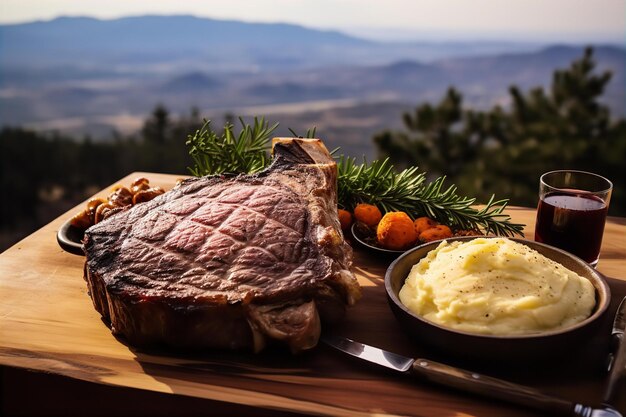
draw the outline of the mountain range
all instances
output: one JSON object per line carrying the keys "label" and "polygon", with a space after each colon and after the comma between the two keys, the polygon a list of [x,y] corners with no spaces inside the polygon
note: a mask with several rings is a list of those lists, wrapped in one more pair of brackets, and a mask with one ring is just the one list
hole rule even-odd
{"label": "mountain range", "polygon": [[105,65],[105,70],[133,71],[170,71],[176,69],[215,71],[254,71],[320,67],[329,65],[380,64],[408,58],[430,60],[446,57],[517,50],[531,50],[537,43],[477,42],[413,42],[375,42],[354,37],[335,31],[326,31],[289,24],[253,23],[183,16],[140,16],[106,20],[83,17],[61,17],[53,20],[0,26],[0,40],[5,58],[3,64],[13,68],[32,67],[70,66],[94,69]]}
{"label": "mountain range", "polygon": [[[324,109],[341,108],[346,121],[350,119],[347,108],[363,118],[355,125],[367,125],[369,130],[357,131],[363,135],[398,122],[379,118],[390,109],[408,108],[424,101],[438,101],[450,85],[462,91],[466,106],[486,108],[497,104],[507,105],[509,85],[515,84],[523,89],[549,85],[554,69],[568,67],[572,61],[582,56],[584,45],[543,45],[534,43],[480,42],[374,42],[332,31],[323,31],[290,24],[266,24],[216,20],[186,16],[143,16],[108,20],[76,17],[0,26],[0,125],[19,125],[106,137],[113,129],[130,132],[138,128],[145,117],[158,102],[175,113],[184,113],[195,105],[204,116],[221,115],[227,112],[238,114],[275,114],[290,118],[296,113],[316,111],[325,117],[333,117]],[[614,75],[603,98],[617,116],[626,115],[626,48],[616,45],[595,45],[594,55],[599,71],[610,70]],[[328,120],[312,120],[324,126]]]}

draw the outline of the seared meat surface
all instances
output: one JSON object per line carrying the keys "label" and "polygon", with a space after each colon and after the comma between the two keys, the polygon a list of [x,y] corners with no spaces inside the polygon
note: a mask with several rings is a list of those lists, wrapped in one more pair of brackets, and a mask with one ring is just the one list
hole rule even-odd
{"label": "seared meat surface", "polygon": [[96,309],[111,322],[113,332],[124,336],[131,344],[141,346],[162,344],[182,348],[252,348],[258,351],[269,341],[277,340],[287,344],[295,352],[316,346],[322,321],[329,323],[340,319],[347,305],[352,305],[360,296],[360,289],[351,270],[351,249],[343,239],[336,211],[336,164],[320,140],[276,139],[274,146],[274,163],[258,175],[212,176],[185,180],[172,190],[154,199],[116,214],[87,230],[84,242],[86,256],[85,275]]}

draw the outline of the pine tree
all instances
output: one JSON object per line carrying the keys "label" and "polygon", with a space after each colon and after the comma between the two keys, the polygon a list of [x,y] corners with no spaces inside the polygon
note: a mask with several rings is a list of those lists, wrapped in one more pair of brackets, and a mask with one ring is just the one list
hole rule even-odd
{"label": "pine tree", "polygon": [[429,172],[436,173],[445,172],[449,175],[453,176],[459,173],[467,153],[472,151],[468,148],[465,138],[454,128],[462,120],[462,95],[453,88],[449,88],[441,102],[434,106],[427,103],[416,108],[414,114],[407,113],[403,114],[403,122],[409,131],[408,133],[387,131],[375,136],[374,141],[381,157],[390,157],[397,167],[405,168],[412,165],[417,161],[428,161],[428,166],[420,166]]}
{"label": "pine tree", "polygon": [[[556,169],[577,169],[595,172],[612,180],[616,190],[625,189],[626,173],[623,159],[626,154],[626,119],[612,120],[608,108],[599,101],[611,77],[611,72],[596,73],[592,48],[587,48],[581,58],[573,62],[568,69],[554,71],[551,89],[535,88],[525,93],[515,86],[510,87],[511,104],[509,109],[497,106],[486,112],[469,110],[463,111],[461,94],[450,88],[442,101],[435,107],[425,103],[417,108],[414,115],[405,114],[403,119],[408,132],[383,132],[374,138],[380,154],[403,166],[415,165],[435,176],[445,175],[467,194],[475,195],[483,200],[495,192],[510,199],[513,204],[532,206],[536,204],[538,178],[544,172]],[[626,199],[623,193],[615,192],[609,213],[624,215],[626,211]]]}

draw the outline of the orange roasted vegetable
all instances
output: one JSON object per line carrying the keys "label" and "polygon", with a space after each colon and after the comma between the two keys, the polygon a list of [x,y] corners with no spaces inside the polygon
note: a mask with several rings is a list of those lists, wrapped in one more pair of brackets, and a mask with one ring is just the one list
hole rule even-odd
{"label": "orange roasted vegetable", "polygon": [[125,187],[118,187],[113,193],[108,196],[109,203],[113,206],[117,206],[121,207],[132,204],[133,195],[129,189]]}
{"label": "orange roasted vegetable", "polygon": [[422,242],[429,242],[437,240],[450,238],[454,235],[451,230],[448,226],[442,225],[438,225],[428,229],[422,232],[419,236],[419,240]]}
{"label": "orange roasted vegetable", "polygon": [[154,187],[139,191],[133,196],[132,201],[133,204],[137,204],[143,202],[149,201],[159,195],[163,194],[165,192],[160,186]]}
{"label": "orange roasted vegetable", "polygon": [[130,188],[131,193],[134,195],[141,191],[146,190],[150,188],[149,181],[149,180],[143,177],[138,177],[140,178],[137,178],[131,183]]}
{"label": "orange roasted vegetable", "polygon": [[93,223],[90,217],[89,210],[85,209],[75,215],[71,220],[71,225],[77,228],[82,229],[86,229],[90,227]]}
{"label": "orange roasted vegetable", "polygon": [[338,216],[341,226],[342,231],[347,231],[350,227],[352,223],[352,215],[349,211],[342,209],[338,209]]}
{"label": "orange roasted vegetable", "polygon": [[405,212],[388,212],[382,218],[377,227],[377,239],[379,244],[385,248],[395,250],[407,249],[414,244],[417,238],[413,222]]}
{"label": "orange roasted vegetable", "polygon": [[426,230],[436,226],[439,224],[437,221],[432,219],[428,217],[419,217],[414,221],[414,225],[416,233],[418,236],[423,232]]}
{"label": "orange roasted vegetable", "polygon": [[95,224],[95,214],[97,209],[101,204],[106,203],[106,200],[99,198],[93,198],[88,201],[84,210],[78,213],[72,218],[71,222],[72,226],[76,227],[80,229],[86,229]]}
{"label": "orange roasted vegetable", "polygon": [[131,183],[130,188],[124,187],[118,184],[112,187],[112,191],[106,199],[100,198],[93,198],[89,200],[84,210],[78,213],[72,218],[71,223],[74,226],[81,229],[85,229],[101,221],[110,215],[122,210],[124,207],[142,202],[148,201],[165,192],[163,188],[157,186],[150,187],[149,180],[140,176]]}
{"label": "orange roasted vegetable", "polygon": [[377,207],[373,205],[364,203],[360,203],[355,207],[354,211],[354,215],[355,219],[373,228],[381,221],[382,215],[381,211]]}
{"label": "orange roasted vegetable", "polygon": [[95,212],[94,223],[94,224],[98,223],[104,219],[108,212],[115,208],[120,206],[118,206],[109,201],[98,206]]}

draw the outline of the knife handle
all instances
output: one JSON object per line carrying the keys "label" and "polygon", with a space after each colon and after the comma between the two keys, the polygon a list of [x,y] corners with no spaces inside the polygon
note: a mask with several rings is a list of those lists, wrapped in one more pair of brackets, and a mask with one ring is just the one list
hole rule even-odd
{"label": "knife handle", "polygon": [[584,415],[591,410],[584,406],[546,395],[532,388],[524,386],[454,367],[424,359],[417,359],[413,362],[412,373],[433,382],[443,385],[485,396],[495,398],[527,407],[545,411],[549,415],[571,416]]}

